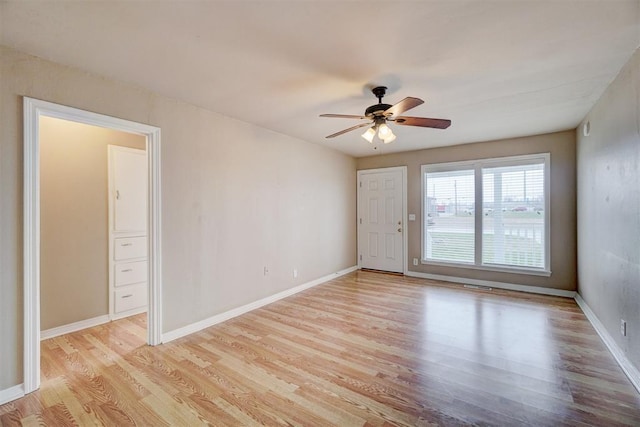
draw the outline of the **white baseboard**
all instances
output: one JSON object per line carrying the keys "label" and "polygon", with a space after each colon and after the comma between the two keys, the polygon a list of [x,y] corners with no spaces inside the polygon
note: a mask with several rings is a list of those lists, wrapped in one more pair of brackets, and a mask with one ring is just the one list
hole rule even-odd
{"label": "white baseboard", "polygon": [[570,291],[548,288],[499,282],[467,278],[463,278],[425,273],[409,271],[404,275],[411,277],[423,278],[428,279],[446,281],[455,283],[466,284],[502,289],[531,293],[571,298],[575,298],[576,292],[574,291]]}
{"label": "white baseboard", "polygon": [[580,295],[576,293],[575,300],[584,313],[619,365],[639,393],[640,393],[640,372],[625,355],[622,349],[617,344],[591,309]]}
{"label": "white baseboard", "polygon": [[104,315],[92,318],[57,327],[46,330],[40,332],[40,340],[43,340],[74,332],[84,329],[107,323],[112,319],[107,315]]}
{"label": "white baseboard", "polygon": [[134,309],[124,312],[116,314],[112,314],[110,317],[111,322],[112,321],[117,320],[139,314],[144,313],[148,311],[147,306],[143,306],[145,307]]}
{"label": "white baseboard", "polygon": [[25,392],[23,384],[20,384],[0,391],[0,406],[8,402],[15,400],[24,396]]}
{"label": "white baseboard", "polygon": [[166,333],[162,334],[162,342],[166,343],[196,332],[259,308],[295,294],[346,274],[357,270],[358,266],[348,268],[286,290],[242,306],[228,311],[174,330]]}

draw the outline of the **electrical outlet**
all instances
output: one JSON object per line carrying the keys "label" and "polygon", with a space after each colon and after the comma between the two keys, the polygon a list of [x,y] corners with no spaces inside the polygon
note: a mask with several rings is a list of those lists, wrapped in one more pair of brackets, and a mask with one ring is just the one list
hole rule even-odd
{"label": "electrical outlet", "polygon": [[298,271],[297,269],[293,269],[293,278],[297,278],[298,276]]}
{"label": "electrical outlet", "polygon": [[413,265],[416,266],[418,265],[418,258],[413,258]]}
{"label": "electrical outlet", "polygon": [[626,336],[627,334],[627,325],[625,320],[623,319],[621,319],[620,324],[620,332],[622,336]]}

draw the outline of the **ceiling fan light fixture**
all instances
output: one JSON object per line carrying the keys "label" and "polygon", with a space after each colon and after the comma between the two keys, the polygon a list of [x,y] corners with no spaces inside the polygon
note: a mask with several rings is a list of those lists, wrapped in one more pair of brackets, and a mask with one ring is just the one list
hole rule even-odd
{"label": "ceiling fan light fixture", "polygon": [[389,127],[384,123],[383,123],[378,126],[378,137],[382,140],[384,141],[386,139],[391,135],[393,135],[393,133]]}
{"label": "ceiling fan light fixture", "polygon": [[368,129],[362,135],[362,137],[370,143],[374,142],[373,141],[373,139],[376,133],[375,128],[375,126]]}
{"label": "ceiling fan light fixture", "polygon": [[383,139],[384,144],[387,144],[393,142],[396,138],[396,136],[391,132],[389,136],[387,138]]}

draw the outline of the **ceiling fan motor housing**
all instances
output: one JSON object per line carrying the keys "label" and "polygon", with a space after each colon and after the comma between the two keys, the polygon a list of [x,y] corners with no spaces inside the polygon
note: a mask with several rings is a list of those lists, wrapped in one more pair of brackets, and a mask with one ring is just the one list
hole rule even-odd
{"label": "ceiling fan motor housing", "polygon": [[392,105],[388,104],[381,103],[377,104],[376,104],[369,107],[365,110],[365,116],[369,117],[374,116],[382,116],[384,112],[392,106]]}

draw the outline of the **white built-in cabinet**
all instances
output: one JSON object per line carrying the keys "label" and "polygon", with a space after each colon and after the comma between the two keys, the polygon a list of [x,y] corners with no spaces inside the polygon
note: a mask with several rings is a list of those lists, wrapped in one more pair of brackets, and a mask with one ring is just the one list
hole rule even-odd
{"label": "white built-in cabinet", "polygon": [[109,193],[109,312],[112,319],[128,316],[146,311],[148,303],[148,290],[147,187],[147,162],[146,151],[113,145],[108,145]]}

